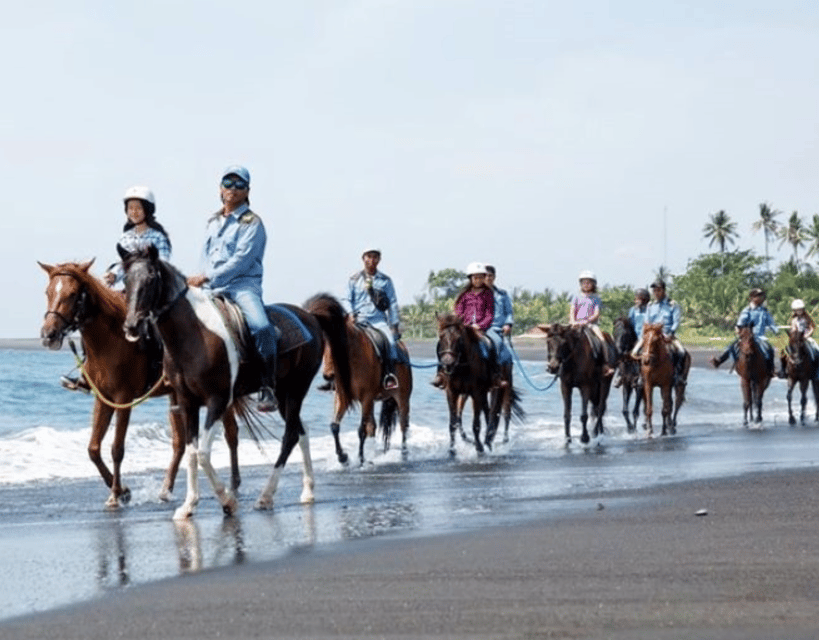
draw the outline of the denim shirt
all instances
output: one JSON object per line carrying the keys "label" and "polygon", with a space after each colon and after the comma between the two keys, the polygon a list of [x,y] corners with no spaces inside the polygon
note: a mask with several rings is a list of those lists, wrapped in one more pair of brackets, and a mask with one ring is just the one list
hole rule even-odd
{"label": "denim shirt", "polygon": [[208,279],[207,286],[217,293],[231,293],[243,290],[250,290],[261,298],[262,294],[263,257],[266,244],[266,233],[261,219],[249,209],[246,203],[226,216],[222,215],[222,211],[215,213],[208,222],[203,254],[204,274]]}
{"label": "denim shirt", "polygon": [[494,315],[491,327],[502,329],[503,325],[514,325],[513,311],[513,307],[511,299],[506,291],[498,288],[494,286]]}
{"label": "denim shirt", "polygon": [[642,336],[643,327],[647,313],[647,306],[642,309],[635,305],[629,310],[628,317],[638,338]]}
{"label": "denim shirt", "polygon": [[747,326],[751,326],[753,334],[757,338],[767,339],[765,333],[769,329],[774,333],[778,333],[778,329],[773,317],[765,306],[759,306],[753,307],[749,304],[740,314],[736,323],[737,328],[741,328]]}
{"label": "denim shirt", "polygon": [[679,327],[681,319],[681,310],[679,306],[676,302],[672,301],[666,296],[661,300],[650,303],[647,308],[644,324],[652,324],[661,323],[663,326],[663,332],[668,335],[674,335]]}
{"label": "denim shirt", "polygon": [[367,289],[367,273],[362,270],[351,276],[348,287],[348,303],[356,321],[368,323],[372,325],[386,322],[391,328],[399,324],[399,312],[396,293],[391,279],[380,271],[376,271],[373,277],[372,284],[373,288],[383,291],[389,300],[390,305],[386,312],[376,308]]}

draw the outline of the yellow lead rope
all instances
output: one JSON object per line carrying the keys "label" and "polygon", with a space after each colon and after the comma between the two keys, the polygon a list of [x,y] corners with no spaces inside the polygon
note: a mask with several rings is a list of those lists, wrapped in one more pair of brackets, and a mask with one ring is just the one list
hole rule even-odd
{"label": "yellow lead rope", "polygon": [[140,404],[149,398],[160,386],[165,380],[164,372],[160,377],[154,386],[144,395],[128,403],[114,403],[106,398],[85,372],[84,364],[80,357],[75,352],[75,356],[80,374],[88,383],[92,390],[95,397],[108,406],[114,409],[130,409]]}

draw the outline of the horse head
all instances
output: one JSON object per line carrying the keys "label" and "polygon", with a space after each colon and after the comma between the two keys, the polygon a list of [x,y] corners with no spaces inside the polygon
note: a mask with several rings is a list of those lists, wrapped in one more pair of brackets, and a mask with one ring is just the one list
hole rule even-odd
{"label": "horse head", "polygon": [[753,332],[752,325],[747,325],[740,328],[738,334],[738,350],[740,354],[751,355],[756,348]]}
{"label": "horse head", "polygon": [[643,342],[641,356],[642,364],[650,366],[658,361],[661,349],[666,349],[666,339],[663,332],[663,323],[645,324],[643,330]]}
{"label": "horse head", "polygon": [[455,314],[448,313],[436,317],[439,323],[437,352],[438,362],[444,374],[451,375],[462,360],[466,335],[466,329],[461,318]]}
{"label": "horse head", "polygon": [[547,370],[553,374],[557,374],[562,363],[570,358],[574,341],[574,333],[569,325],[562,325],[558,323],[543,325],[538,325],[538,328],[546,334],[547,342]]}
{"label": "horse head", "polygon": [[136,341],[140,338],[142,325],[149,320],[153,320],[162,315],[186,289],[184,277],[176,272],[166,263],[159,259],[158,251],[154,245],[130,253],[118,246],[122,258],[125,275],[125,293],[127,309],[125,321],[123,327],[127,340]]}
{"label": "horse head", "polygon": [[623,354],[629,353],[637,342],[637,335],[631,321],[626,317],[620,317],[615,322],[613,326],[613,337],[618,353]]}
{"label": "horse head", "polygon": [[88,310],[88,294],[85,280],[91,277],[88,272],[95,259],[82,263],[67,263],[54,266],[38,262],[39,266],[48,274],[49,282],[46,289],[47,309],[40,334],[43,346],[53,350],[60,349],[66,335],[80,327],[87,318]]}
{"label": "horse head", "polygon": [[788,335],[788,344],[785,350],[786,357],[794,367],[800,366],[804,357],[808,357],[808,347],[803,332],[797,329],[790,328],[786,330]]}

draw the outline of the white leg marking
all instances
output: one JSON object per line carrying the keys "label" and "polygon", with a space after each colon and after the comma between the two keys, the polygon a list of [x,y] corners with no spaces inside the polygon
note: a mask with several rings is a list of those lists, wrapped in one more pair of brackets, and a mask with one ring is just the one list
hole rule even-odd
{"label": "white leg marking", "polygon": [[199,500],[198,479],[198,442],[196,438],[187,446],[187,492],[185,501],[181,506],[177,508],[172,519],[178,520],[187,518],[194,514],[195,507]]}
{"label": "white leg marking", "polygon": [[298,443],[301,450],[303,461],[303,490],[300,498],[301,504],[311,504],[315,502],[314,493],[314,479],[312,461],[310,453],[309,440],[306,432],[305,435],[301,436]]}
{"label": "white leg marking", "polygon": [[263,489],[256,502],[254,508],[258,510],[272,510],[274,505],[273,497],[276,491],[283,467],[274,467],[273,471],[264,489]]}
{"label": "white leg marking", "polygon": [[211,451],[216,429],[215,425],[206,430],[202,441],[199,448],[199,463],[210,482],[216,496],[223,508],[226,514],[231,515],[235,512],[238,505],[236,500],[231,491],[227,489],[212,464],[211,459]]}

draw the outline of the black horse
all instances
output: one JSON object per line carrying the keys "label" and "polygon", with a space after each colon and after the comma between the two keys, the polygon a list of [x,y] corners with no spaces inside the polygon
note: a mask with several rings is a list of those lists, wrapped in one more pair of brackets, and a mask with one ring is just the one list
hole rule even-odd
{"label": "black horse", "polygon": [[[630,320],[626,317],[620,317],[615,322],[613,328],[613,337],[616,349],[619,355],[617,368],[619,373],[622,393],[622,413],[627,424],[627,428],[630,433],[635,430],[643,397],[643,389],[640,379],[640,371],[639,362],[631,357],[631,352],[637,342],[638,337]],[[631,404],[632,395],[634,399],[634,404],[632,409]]]}

